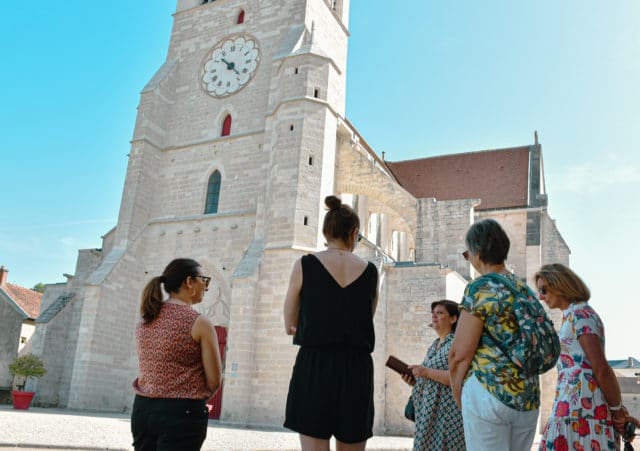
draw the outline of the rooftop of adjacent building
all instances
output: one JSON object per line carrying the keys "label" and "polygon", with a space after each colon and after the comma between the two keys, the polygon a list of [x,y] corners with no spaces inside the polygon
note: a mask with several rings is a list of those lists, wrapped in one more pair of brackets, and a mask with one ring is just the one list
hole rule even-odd
{"label": "rooftop of adjacent building", "polygon": [[640,361],[632,357],[628,357],[627,359],[617,360],[607,360],[612,369],[638,369],[640,372]]}
{"label": "rooftop of adjacent building", "polygon": [[8,270],[5,266],[0,266],[0,298],[10,303],[27,319],[34,319],[38,317],[42,298],[42,294],[30,289],[13,284],[7,282]]}
{"label": "rooftop of adjacent building", "polygon": [[385,161],[386,165],[403,187],[417,198],[434,198],[438,200],[481,199],[481,203],[476,209],[480,210],[524,207],[528,206],[529,184],[530,145],[517,147],[445,155],[427,158],[394,162]]}

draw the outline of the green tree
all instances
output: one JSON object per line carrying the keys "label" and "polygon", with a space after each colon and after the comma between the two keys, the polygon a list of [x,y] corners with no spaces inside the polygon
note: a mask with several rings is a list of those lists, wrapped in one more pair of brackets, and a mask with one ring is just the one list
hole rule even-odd
{"label": "green tree", "polygon": [[[9,365],[9,370],[12,375],[25,378],[32,377],[39,378],[46,374],[46,370],[44,366],[44,362],[39,357],[32,354],[26,354],[16,358],[13,363]],[[24,390],[24,383],[19,386],[19,390]]]}
{"label": "green tree", "polygon": [[45,284],[41,282],[38,282],[32,289],[32,290],[40,293],[43,293],[45,289]]}

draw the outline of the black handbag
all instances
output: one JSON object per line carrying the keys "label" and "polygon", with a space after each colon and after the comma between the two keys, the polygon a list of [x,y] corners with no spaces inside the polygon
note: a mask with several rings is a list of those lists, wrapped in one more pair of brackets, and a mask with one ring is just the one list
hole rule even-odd
{"label": "black handbag", "polygon": [[413,400],[412,396],[410,396],[407,403],[405,407],[404,416],[409,420],[415,422],[415,412]]}

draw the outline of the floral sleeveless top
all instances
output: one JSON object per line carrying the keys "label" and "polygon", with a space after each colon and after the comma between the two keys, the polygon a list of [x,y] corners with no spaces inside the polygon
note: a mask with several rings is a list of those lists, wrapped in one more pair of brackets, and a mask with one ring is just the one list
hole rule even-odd
{"label": "floral sleeveless top", "polygon": [[187,305],[179,305],[165,302],[157,318],[149,323],[139,322],[135,331],[140,374],[133,384],[134,391],[139,395],[152,398],[208,399],[212,394],[206,384],[206,377],[202,361],[200,344],[192,338],[191,329],[199,313]]}

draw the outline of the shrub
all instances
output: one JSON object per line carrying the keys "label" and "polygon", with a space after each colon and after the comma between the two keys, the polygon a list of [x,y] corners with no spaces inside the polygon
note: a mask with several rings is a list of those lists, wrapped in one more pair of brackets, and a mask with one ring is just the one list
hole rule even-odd
{"label": "shrub", "polygon": [[39,357],[32,354],[26,354],[16,358],[13,363],[9,365],[9,369],[12,375],[17,376],[22,376],[26,378],[30,377],[34,377],[38,378],[43,376],[47,373],[44,367],[44,362]]}

